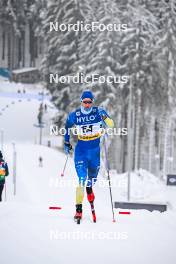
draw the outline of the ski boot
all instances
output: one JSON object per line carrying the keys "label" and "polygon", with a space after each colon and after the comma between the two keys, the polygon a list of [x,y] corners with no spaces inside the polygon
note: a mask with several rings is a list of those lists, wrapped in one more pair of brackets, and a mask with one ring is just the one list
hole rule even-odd
{"label": "ski boot", "polygon": [[77,224],[80,224],[80,222],[82,218],[82,204],[77,204],[76,207],[76,213],[74,217],[75,222],[77,222]]}

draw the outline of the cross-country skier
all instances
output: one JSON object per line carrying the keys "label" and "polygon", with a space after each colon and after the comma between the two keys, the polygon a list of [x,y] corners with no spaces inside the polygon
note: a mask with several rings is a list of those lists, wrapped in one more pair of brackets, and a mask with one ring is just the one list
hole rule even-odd
{"label": "cross-country skier", "polygon": [[7,163],[4,161],[3,156],[1,150],[0,153],[0,203],[2,200],[2,194],[4,187],[5,181],[5,177],[9,175],[9,172]]}
{"label": "cross-country skier", "polygon": [[43,167],[43,160],[42,156],[39,156],[39,167]]}
{"label": "cross-country skier", "polygon": [[[114,125],[113,121],[104,109],[99,107],[93,106],[94,101],[94,97],[91,91],[87,90],[82,93],[80,98],[81,104],[80,108],[77,109],[69,114],[65,126],[66,130],[64,146],[65,152],[68,155],[73,146],[70,143],[70,129],[75,125],[78,137],[78,141],[75,148],[74,157],[75,166],[76,170],[79,180],[79,184],[76,190],[76,213],[74,217],[75,220],[80,220],[82,217],[82,205],[84,193],[84,188],[86,180],[87,180],[86,190],[87,194],[87,198],[91,205],[92,211],[94,211],[93,202],[95,198],[92,188],[93,185],[96,181],[100,166],[100,138],[102,134],[102,127],[104,126],[113,127]],[[95,214],[94,216],[94,221],[96,221]]]}

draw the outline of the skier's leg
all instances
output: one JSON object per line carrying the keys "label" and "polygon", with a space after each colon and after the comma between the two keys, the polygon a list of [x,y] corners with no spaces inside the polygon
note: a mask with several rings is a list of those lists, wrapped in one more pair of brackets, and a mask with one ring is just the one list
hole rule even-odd
{"label": "skier's leg", "polygon": [[87,198],[89,202],[93,202],[95,198],[95,196],[93,192],[92,187],[86,187],[87,197]]}
{"label": "skier's leg", "polygon": [[86,190],[87,194],[87,198],[89,202],[91,207],[92,217],[94,224],[96,221],[96,216],[94,206],[94,202],[95,196],[92,187],[95,183],[97,179],[98,171],[99,173],[100,163],[100,149],[99,147],[95,149],[93,149],[91,150],[89,155],[90,155],[88,162],[88,178]]}
{"label": "skier's leg", "polygon": [[95,198],[92,188],[92,187],[95,183],[97,179],[98,171],[99,173],[100,163],[100,147],[93,149],[90,152],[89,156],[90,156],[88,164],[88,177],[86,191],[87,193],[87,197],[89,202],[93,202]]}
{"label": "skier's leg", "polygon": [[77,217],[82,218],[82,204],[84,196],[84,185],[80,184],[79,185],[76,189],[76,210],[75,219],[79,218]]}
{"label": "skier's leg", "polygon": [[81,149],[79,148],[81,147],[76,146],[75,150],[74,159],[75,167],[79,181],[79,184],[84,185],[87,177],[88,162],[86,152]]}
{"label": "skier's leg", "polygon": [[98,167],[89,167],[88,170],[88,176],[87,183],[87,187],[91,187],[95,184],[97,180],[97,176],[99,172],[100,166],[96,166]]}
{"label": "skier's leg", "polygon": [[0,184],[0,203],[2,200],[2,194],[4,186],[4,184]]}
{"label": "skier's leg", "polygon": [[100,147],[96,147],[98,148],[91,149],[89,152],[88,167],[88,174],[87,187],[92,187],[95,183],[97,179],[98,174],[100,167]]}
{"label": "skier's leg", "polygon": [[87,162],[82,156],[82,160],[79,160],[78,156],[76,161],[75,159],[75,166],[77,174],[79,180],[79,184],[77,188],[76,189],[76,204],[78,204],[82,203],[84,194],[84,187],[87,176]]}
{"label": "skier's leg", "polygon": [[82,204],[84,196],[84,185],[80,184],[79,184],[76,189],[76,204]]}
{"label": "skier's leg", "polygon": [[89,202],[93,202],[95,198],[95,195],[94,195],[92,187],[95,183],[97,179],[97,177],[99,170],[100,167],[98,166],[99,167],[92,168],[88,168],[88,177],[86,189],[87,194],[87,198]]}
{"label": "skier's leg", "polygon": [[76,213],[75,218],[79,217],[80,219],[82,216],[82,204],[84,196],[84,187],[87,176],[87,167],[88,165],[87,158],[84,152],[79,149],[79,147],[76,147],[75,150],[75,157],[74,159],[75,163],[75,167],[79,180],[79,184],[77,188],[76,189]]}

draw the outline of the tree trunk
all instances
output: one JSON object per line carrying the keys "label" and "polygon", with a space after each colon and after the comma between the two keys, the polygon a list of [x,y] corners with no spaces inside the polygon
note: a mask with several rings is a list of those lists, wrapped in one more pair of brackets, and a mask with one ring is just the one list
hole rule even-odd
{"label": "tree trunk", "polygon": [[163,158],[164,156],[163,161],[163,179],[165,179],[167,172],[168,166],[167,168],[168,162],[168,141],[170,126],[170,121],[168,117],[168,115],[166,115],[165,125],[164,138],[164,151]]}
{"label": "tree trunk", "polygon": [[155,132],[154,128],[155,122],[155,118],[152,114],[150,121],[149,139],[149,157],[148,161],[149,161],[148,169],[151,173],[152,171],[152,165],[154,158],[153,160],[154,156],[154,140],[155,134],[154,130]]}
{"label": "tree trunk", "polygon": [[135,133],[135,157],[134,166],[135,170],[138,170],[139,168],[139,145],[140,129],[140,113],[141,115],[140,106],[140,95],[138,95],[136,107],[136,118],[135,122],[136,120]]}

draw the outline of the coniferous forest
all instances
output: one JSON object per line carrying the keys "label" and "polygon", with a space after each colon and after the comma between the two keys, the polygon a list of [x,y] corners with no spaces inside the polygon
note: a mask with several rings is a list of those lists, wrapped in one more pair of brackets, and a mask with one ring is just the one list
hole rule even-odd
{"label": "coniferous forest", "polygon": [[[130,168],[134,170],[141,168],[148,170],[160,177],[164,177],[168,173],[176,172],[176,65],[176,0],[170,0],[66,0],[50,0],[46,1],[30,0],[9,0],[0,2],[0,32],[8,47],[7,66],[12,69],[25,66],[25,32],[27,26],[30,34],[29,51],[30,58],[29,62],[30,66],[35,66],[37,57],[41,55],[40,63],[36,64],[40,70],[42,80],[50,91],[52,95],[52,99],[59,111],[54,121],[61,127],[64,123],[67,115],[74,108],[79,106],[80,94],[84,89],[90,89],[95,93],[96,104],[104,106],[114,119],[116,128],[128,127],[128,136],[112,136],[109,151],[111,159],[111,167],[119,172],[126,171]],[[93,82],[89,84],[83,83],[51,83],[49,79],[49,73],[56,73],[62,76],[81,74],[87,76],[94,73],[104,76],[128,76],[128,83],[107,83]],[[50,32],[50,22],[62,24],[74,24],[78,21],[89,23],[95,21],[106,25],[110,23],[115,24],[127,24],[127,29],[123,31],[61,31],[54,30]],[[18,49],[18,58],[13,56]],[[8,30],[8,36],[4,36]],[[12,47],[16,47],[14,51]]]}

